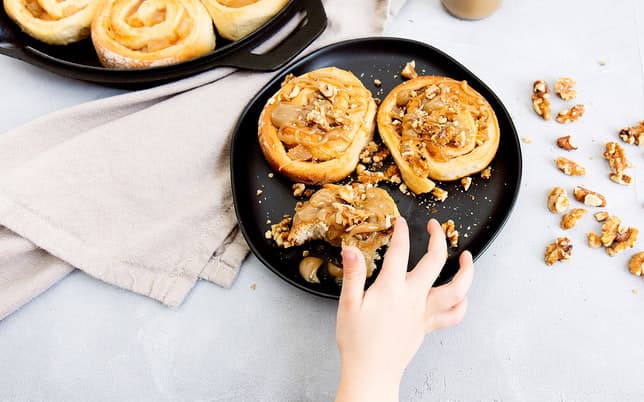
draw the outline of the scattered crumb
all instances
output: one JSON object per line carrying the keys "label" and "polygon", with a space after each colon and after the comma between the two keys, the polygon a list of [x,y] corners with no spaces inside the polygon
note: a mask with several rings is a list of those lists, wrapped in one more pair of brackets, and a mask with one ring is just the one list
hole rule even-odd
{"label": "scattered crumb", "polygon": [[639,296],[639,289],[635,288],[633,288],[632,291],[633,294],[637,296],[638,294]]}
{"label": "scattered crumb", "polygon": [[399,187],[399,190],[404,194],[409,194],[408,188],[406,184],[405,183],[401,183]]}
{"label": "scattered crumb", "polygon": [[489,166],[482,171],[481,170],[480,177],[483,178],[485,180],[489,180],[491,177],[492,168]]}
{"label": "scattered crumb", "polygon": [[522,141],[527,144],[531,144],[533,141],[532,137],[526,136],[524,137],[522,137]]}
{"label": "scattered crumb", "polygon": [[472,178],[469,176],[465,177],[464,176],[461,180],[461,184],[464,190],[464,191],[468,191],[470,187],[472,182]]}
{"label": "scattered crumb", "polygon": [[271,230],[267,230],[264,235],[265,239],[270,239],[268,240],[272,239],[272,234]]}
{"label": "scattered crumb", "polygon": [[256,289],[256,284],[254,283],[252,284],[251,284],[249,288],[251,289],[249,290],[255,291]]}
{"label": "scattered crumb", "polygon": [[373,82],[376,87],[380,87],[382,85],[382,81],[378,79],[374,79],[374,81]]}
{"label": "scattered crumb", "polygon": [[269,219],[267,219],[266,222],[267,225],[269,225],[273,222]]}
{"label": "scattered crumb", "polygon": [[274,173],[270,172],[269,172],[267,176],[268,176],[269,179],[272,179],[274,177]]}
{"label": "scattered crumb", "polygon": [[599,65],[602,66],[606,65],[606,61],[603,59],[599,59],[598,62]]}
{"label": "scattered crumb", "polygon": [[256,195],[259,196],[263,193],[263,190],[259,189],[256,191]]}
{"label": "scattered crumb", "polygon": [[302,253],[302,257],[306,257],[310,255],[310,251],[308,250],[304,250]]}

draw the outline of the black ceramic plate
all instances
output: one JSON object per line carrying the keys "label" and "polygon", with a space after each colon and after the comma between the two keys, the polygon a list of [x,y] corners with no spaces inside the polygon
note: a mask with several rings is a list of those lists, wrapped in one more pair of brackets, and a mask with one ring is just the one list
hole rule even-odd
{"label": "black ceramic plate", "polygon": [[[324,31],[327,20],[321,0],[291,0],[276,16],[254,32],[242,39],[234,42],[227,41],[218,36],[215,50],[204,56],[169,66],[130,70],[105,68],[100,65],[91,41],[87,39],[67,46],[54,46],[45,44],[26,35],[5,13],[4,7],[0,7],[0,53],[26,62],[64,76],[82,80],[123,87],[146,87],[183,78],[220,66],[234,67],[257,71],[271,71],[279,69],[299,53]],[[255,54],[251,52],[297,15],[301,15],[302,19],[299,24],[287,38],[271,50],[263,54]]]}
{"label": "black ceramic plate", "polygon": [[[279,249],[263,235],[270,228],[266,221],[278,222],[286,212],[292,215],[296,201],[291,192],[291,181],[277,174],[271,179],[267,176],[271,169],[264,158],[257,140],[257,124],[259,115],[266,102],[279,88],[285,76],[290,73],[298,75],[323,67],[332,66],[352,71],[376,97],[384,98],[388,92],[403,81],[399,73],[407,61],[415,60],[418,74],[447,76],[459,80],[465,80],[489,101],[497,116],[501,131],[500,147],[492,164],[492,177],[487,182],[475,174],[470,191],[464,192],[459,182],[438,183],[450,193],[445,203],[434,202],[430,195],[411,197],[400,192],[397,186],[382,183],[397,203],[400,212],[409,222],[411,238],[410,270],[426,250],[428,238],[426,227],[427,220],[433,217],[442,222],[453,219],[460,234],[459,248],[450,250],[450,257],[435,285],[445,284],[452,278],[458,269],[458,255],[465,249],[470,250],[475,258],[486,249],[501,229],[511,212],[520,187],[522,161],[517,133],[509,114],[497,96],[477,77],[456,61],[441,51],[423,43],[394,38],[367,38],[338,43],[323,48],[289,65],[259,92],[242,113],[232,139],[231,160],[232,186],[236,211],[241,229],[252,250],[263,263],[280,277],[295,286],[317,295],[336,298],[341,288],[331,280],[324,280],[319,284],[308,283],[299,276],[298,267],[304,249],[329,259],[338,259],[339,251],[320,242],[291,249]],[[380,88],[375,87],[374,78],[383,82]],[[263,190],[261,196],[257,195],[257,189]]]}

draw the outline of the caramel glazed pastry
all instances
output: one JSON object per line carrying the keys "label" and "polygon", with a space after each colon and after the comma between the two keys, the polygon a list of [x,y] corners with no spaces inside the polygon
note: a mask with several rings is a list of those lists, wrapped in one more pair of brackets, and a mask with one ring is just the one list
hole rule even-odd
{"label": "caramel glazed pastry", "polygon": [[81,40],[89,36],[91,24],[101,0],[4,0],[4,7],[7,14],[25,33],[38,40],[53,45],[64,45]]}
{"label": "caramel glazed pastry", "polygon": [[314,193],[308,201],[297,204],[290,231],[280,231],[281,223],[273,226],[273,238],[278,246],[285,247],[299,246],[311,240],[322,240],[336,247],[349,245],[359,248],[365,257],[368,277],[372,274],[376,267],[375,263],[380,257],[377,252],[379,248],[388,245],[393,233],[393,224],[400,214],[394,201],[384,189],[358,183],[348,185],[325,184],[323,188]]}
{"label": "caramel glazed pastry", "polygon": [[429,192],[436,186],[432,180],[453,181],[485,169],[493,159],[499,146],[500,132],[496,116],[488,102],[465,82],[439,76],[422,76],[403,83],[392,90],[381,104],[377,117],[380,136],[389,149],[407,187],[416,194]]}
{"label": "caramel glazed pastry", "polygon": [[231,40],[238,40],[246,36],[254,31],[275,15],[287,4],[289,0],[202,0],[208,11],[220,35],[225,38]]}
{"label": "caramel glazed pastry", "polygon": [[358,164],[360,152],[373,137],[375,122],[376,105],[370,93],[353,73],[332,67],[312,71],[298,77],[288,76],[277,93],[269,99],[260,116],[258,124],[258,136],[261,149],[266,159],[273,169],[295,181],[316,185],[339,181],[352,173]]}
{"label": "caramel glazed pastry", "polygon": [[91,27],[92,40],[100,61],[105,67],[126,69],[151,67],[172,64],[200,56],[213,50],[215,46],[215,36],[212,22],[203,4],[198,0],[103,0]]}

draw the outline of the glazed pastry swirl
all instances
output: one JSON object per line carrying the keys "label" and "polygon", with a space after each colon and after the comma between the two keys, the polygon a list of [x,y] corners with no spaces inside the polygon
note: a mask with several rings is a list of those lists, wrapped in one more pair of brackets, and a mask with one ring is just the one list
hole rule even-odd
{"label": "glazed pastry swirl", "polygon": [[253,32],[275,15],[287,4],[289,0],[202,0],[208,10],[219,33],[223,37],[230,40],[238,40]]}
{"label": "glazed pastry swirl", "polygon": [[140,68],[172,64],[203,55],[214,49],[215,45],[214,29],[205,7],[197,0],[104,0],[92,25],[92,39],[101,63],[107,67],[120,68]]}
{"label": "glazed pastry swirl", "polygon": [[280,90],[267,103],[260,116],[258,133],[260,146],[267,160],[273,168],[295,181],[313,184],[320,184],[338,181],[348,176],[356,167],[361,151],[373,136],[376,106],[371,94],[352,73],[333,67],[310,72],[299,77],[288,77]]}
{"label": "glazed pastry swirl", "polygon": [[383,102],[378,113],[378,127],[383,140],[390,150],[407,186],[415,193],[424,193],[432,190],[434,186],[432,180],[453,181],[480,171],[487,167],[494,157],[499,145],[500,132],[496,116],[488,102],[465,82],[437,76],[427,76],[416,78],[401,84],[392,91]]}
{"label": "glazed pastry swirl", "polygon": [[56,45],[64,45],[78,41],[89,36],[91,24],[101,0],[4,0],[4,7],[7,14],[29,35],[45,43]]}

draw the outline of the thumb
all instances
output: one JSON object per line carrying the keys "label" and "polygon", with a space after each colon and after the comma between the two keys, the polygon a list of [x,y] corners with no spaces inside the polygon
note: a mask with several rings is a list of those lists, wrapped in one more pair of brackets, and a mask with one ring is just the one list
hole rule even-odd
{"label": "thumb", "polygon": [[340,307],[348,308],[352,309],[360,306],[363,298],[366,279],[366,266],[363,254],[360,250],[352,246],[346,246],[342,248],[343,266],[343,279],[340,300]]}

